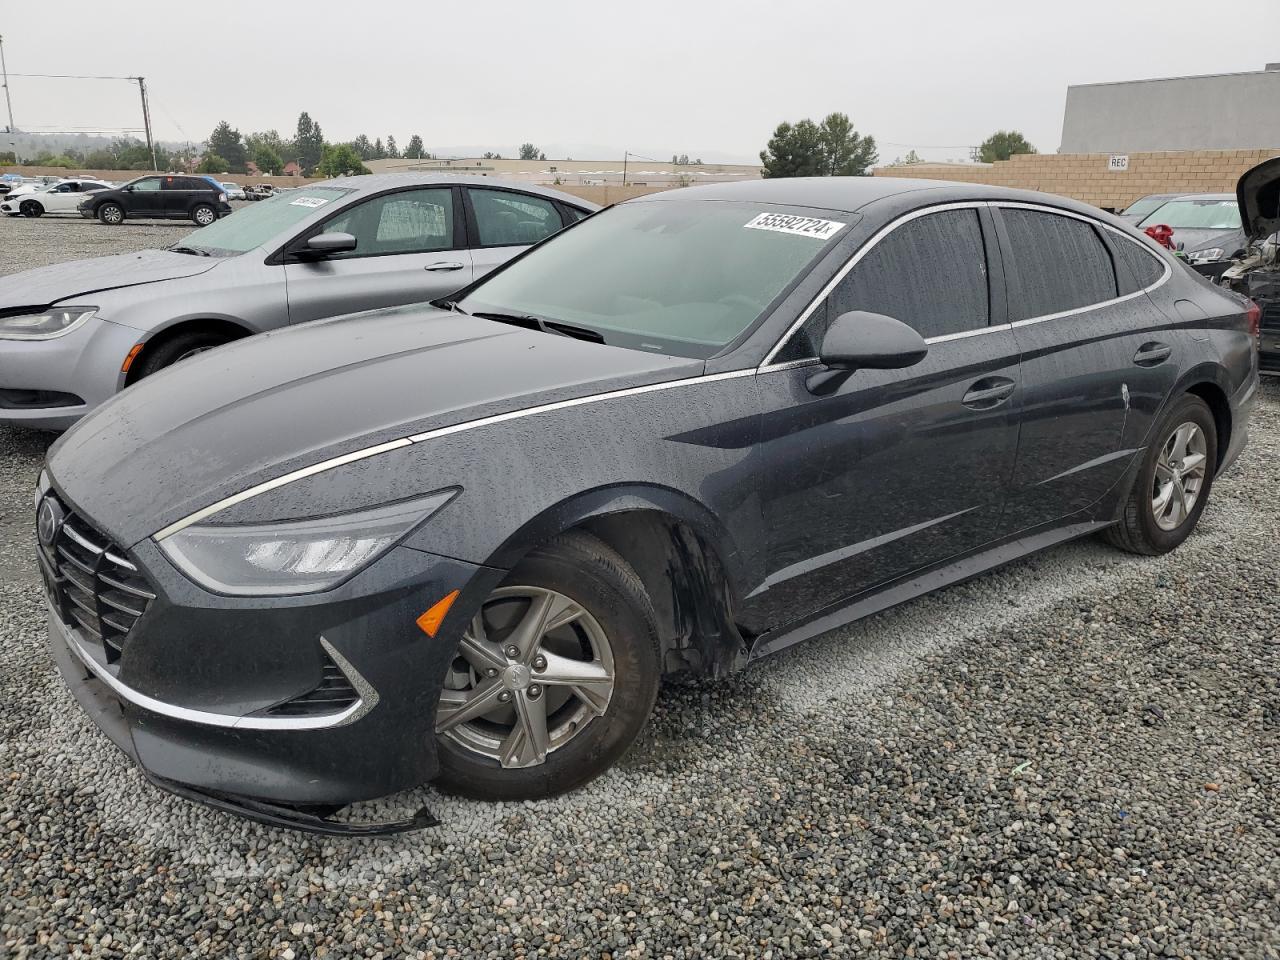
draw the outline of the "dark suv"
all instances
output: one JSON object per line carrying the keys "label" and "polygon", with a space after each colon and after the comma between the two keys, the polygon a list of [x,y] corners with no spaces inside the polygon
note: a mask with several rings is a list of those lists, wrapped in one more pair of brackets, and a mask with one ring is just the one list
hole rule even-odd
{"label": "dark suv", "polygon": [[97,217],[103,224],[114,225],[122,223],[127,217],[177,219],[189,219],[201,226],[206,226],[220,217],[233,212],[221,187],[202,177],[181,175],[156,175],[139,178],[116,189],[96,193],[79,205],[81,215],[87,218]]}

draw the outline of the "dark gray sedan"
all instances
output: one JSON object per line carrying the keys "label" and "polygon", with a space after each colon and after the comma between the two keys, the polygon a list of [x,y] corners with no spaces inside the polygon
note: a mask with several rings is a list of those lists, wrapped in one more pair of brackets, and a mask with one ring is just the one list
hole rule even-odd
{"label": "dark gray sedan", "polygon": [[0,421],[47,429],[64,429],[126,386],[170,364],[235,339],[287,325],[370,309],[427,301],[463,287],[527,248],[598,209],[596,205],[554,190],[475,177],[395,174],[336,179],[287,191],[203,227],[167,249],[60,264],[9,276],[0,288]]}

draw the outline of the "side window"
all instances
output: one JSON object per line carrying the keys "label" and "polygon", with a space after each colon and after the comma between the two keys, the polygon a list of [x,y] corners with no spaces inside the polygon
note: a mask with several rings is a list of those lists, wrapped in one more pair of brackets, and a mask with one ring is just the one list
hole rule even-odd
{"label": "side window", "polygon": [[1118,288],[1110,254],[1090,223],[1075,218],[1029,210],[1004,208],[1000,210],[1012,246],[1013,266],[1008,282],[1010,319],[1014,321],[1069,311],[1116,298]]}
{"label": "side window", "polygon": [[470,197],[475,214],[480,246],[526,245],[535,243],[557,232],[562,226],[560,217],[553,203],[543,198],[505,191],[469,188]]}
{"label": "side window", "polygon": [[1152,285],[1163,275],[1165,268],[1163,262],[1154,254],[1147,251],[1137,242],[1113,235],[1112,246],[1117,251],[1118,265],[1119,290],[1122,295],[1139,291]]}
{"label": "side window", "polygon": [[842,313],[859,310],[889,315],[911,326],[927,339],[982,328],[989,324],[989,294],[986,255],[978,213],[971,208],[930,214],[905,222],[879,241],[852,269],[774,359],[777,363],[816,357],[829,324]]}
{"label": "side window", "polygon": [[161,180],[158,178],[147,178],[135,182],[132,186],[134,191],[151,192],[161,190]]}
{"label": "side window", "polygon": [[55,192],[60,193],[72,193],[80,191],[80,184],[75,182],[69,182],[58,185],[55,189]]}
{"label": "side window", "polygon": [[323,228],[325,232],[343,232],[352,234],[357,240],[357,250],[340,256],[350,257],[427,252],[453,248],[454,225],[453,192],[448,187],[404,191],[385,195],[357,204],[326,223]]}

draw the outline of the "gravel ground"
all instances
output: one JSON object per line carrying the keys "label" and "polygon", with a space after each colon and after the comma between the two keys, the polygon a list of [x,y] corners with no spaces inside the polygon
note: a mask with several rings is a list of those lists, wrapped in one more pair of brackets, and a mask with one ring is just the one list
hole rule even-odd
{"label": "gravel ground", "polygon": [[[536,803],[483,804],[423,793],[396,803],[427,802],[446,825],[397,839],[337,840],[281,832],[221,815],[151,789],[78,710],[48,662],[30,524],[30,492],[48,439],[0,428],[0,820],[0,956],[191,957],[763,956],[1280,957],[1280,608],[1280,520],[1273,493],[1280,481],[1280,381],[1266,381],[1246,456],[1216,485],[1198,533],[1174,556],[1133,559],[1091,540],[1065,546],[818,639],[728,680],[668,686],[644,735],[616,770],[572,796]],[[103,247],[105,227],[0,221],[0,272]],[[165,226],[111,231],[113,249],[135,248],[178,233]]]}

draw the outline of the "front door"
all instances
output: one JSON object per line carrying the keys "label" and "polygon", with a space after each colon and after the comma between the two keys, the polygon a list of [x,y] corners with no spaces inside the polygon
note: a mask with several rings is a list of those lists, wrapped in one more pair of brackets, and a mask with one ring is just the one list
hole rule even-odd
{"label": "front door", "polygon": [[164,215],[164,196],[162,188],[162,177],[148,177],[137,181],[129,186],[125,193],[127,214],[133,218],[160,217]]}
{"label": "front door", "polygon": [[[1096,503],[1123,478],[1157,410],[1178,376],[1180,348],[1169,320],[1132,282],[1130,266],[1121,258],[1119,276],[1115,265],[1119,250],[1104,241],[1098,225],[1083,217],[1036,208],[993,208],[1001,226],[1011,319],[1021,354],[1025,390],[1019,452],[1003,526],[1009,534],[1068,517]],[[1133,242],[1117,234],[1112,242],[1132,246]],[[1137,257],[1155,259],[1136,247]],[[1156,277],[1165,273],[1156,260]]]}
{"label": "front door", "polygon": [[[1002,287],[990,281],[981,211],[975,206],[936,212],[905,221],[866,252],[775,360],[760,376],[762,507],[768,540],[766,579],[746,601],[751,618],[783,625],[897,578],[977,548],[995,535],[1016,456],[1021,382],[1017,344],[1004,321]],[[814,360],[829,321],[853,309],[890,315],[911,325],[930,343],[922,362],[905,370],[858,370],[841,380]]]}
{"label": "front door", "polygon": [[429,301],[447,295],[469,283],[473,275],[471,253],[466,247],[461,217],[456,211],[457,189],[449,187],[432,187],[383,194],[347,208],[308,233],[348,233],[357,238],[356,250],[315,261],[290,256],[285,267],[291,324],[370,309]]}

